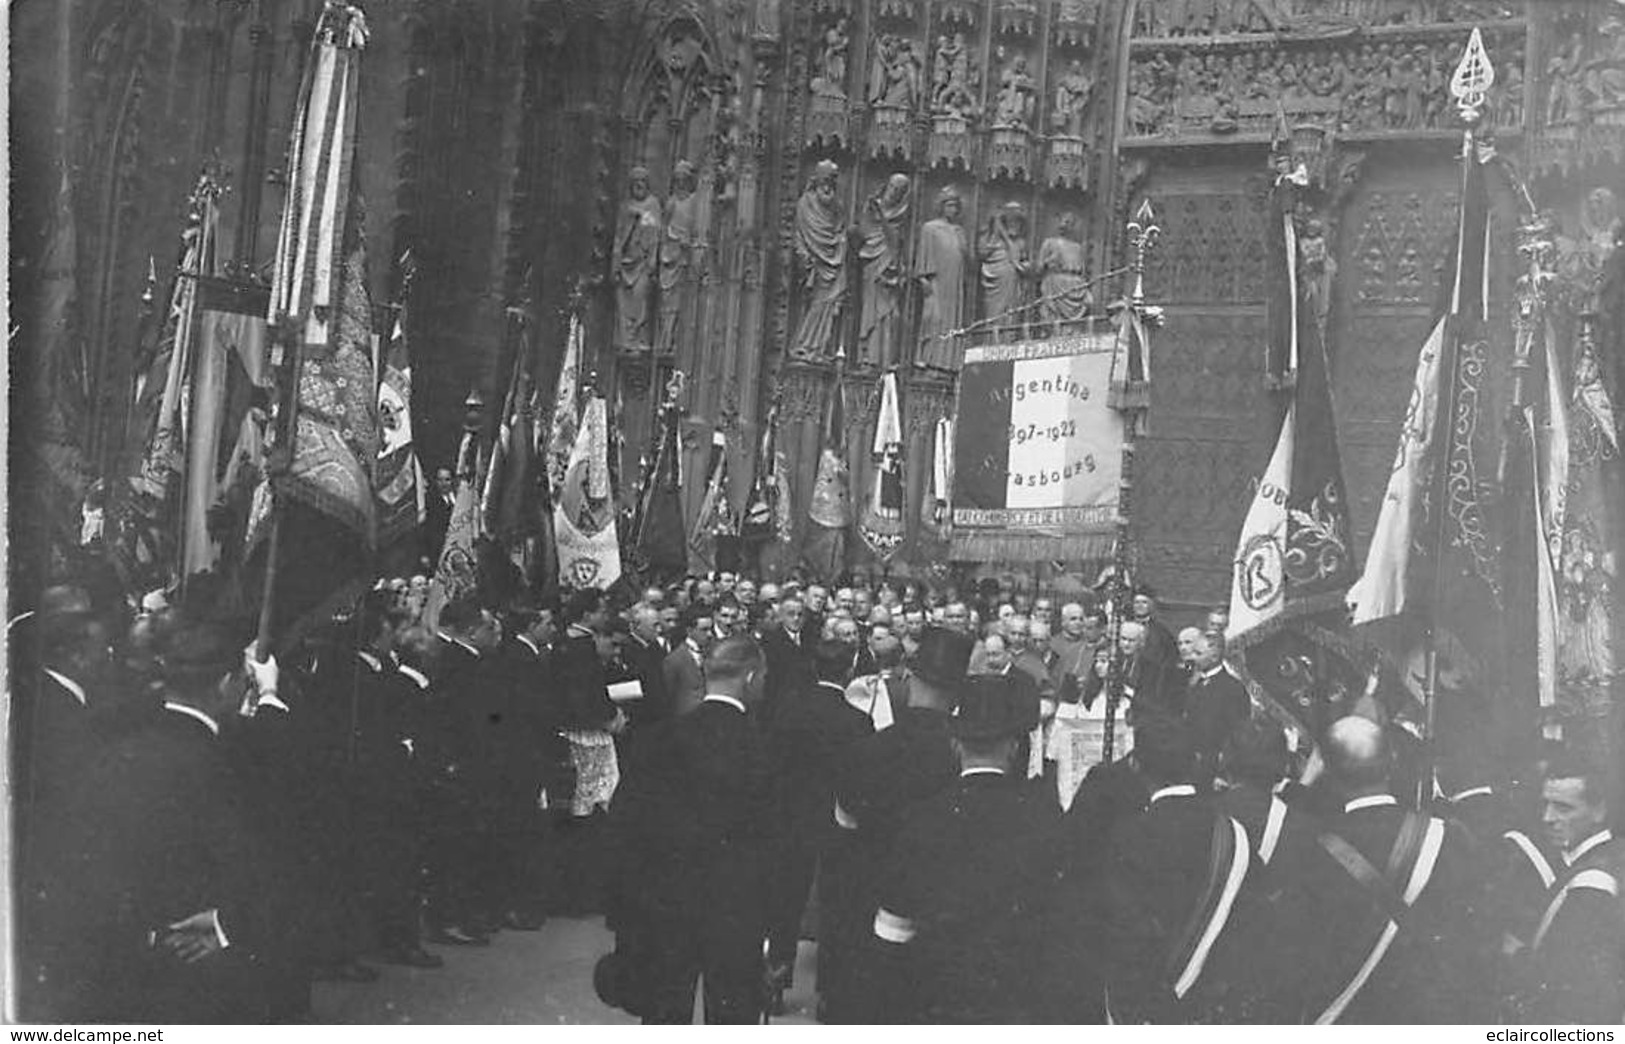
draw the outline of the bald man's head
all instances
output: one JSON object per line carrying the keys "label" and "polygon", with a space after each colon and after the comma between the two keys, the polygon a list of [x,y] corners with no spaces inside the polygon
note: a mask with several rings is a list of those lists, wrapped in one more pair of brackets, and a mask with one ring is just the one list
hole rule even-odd
{"label": "bald man's head", "polygon": [[1334,722],[1327,731],[1324,749],[1324,757],[1331,781],[1345,792],[1380,789],[1387,783],[1390,765],[1389,751],[1381,726],[1367,717],[1349,716]]}

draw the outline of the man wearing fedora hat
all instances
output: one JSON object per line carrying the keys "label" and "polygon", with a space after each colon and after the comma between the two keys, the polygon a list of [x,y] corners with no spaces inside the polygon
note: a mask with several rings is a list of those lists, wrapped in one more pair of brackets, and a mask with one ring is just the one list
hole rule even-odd
{"label": "man wearing fedora hat", "polygon": [[950,729],[973,644],[971,636],[932,626],[922,632],[919,649],[909,669],[906,706],[894,709],[894,725],[857,741],[846,751],[836,775],[836,803],[832,815],[841,829],[826,861],[824,910],[829,914],[821,927],[819,985],[823,994],[825,1022],[855,1024],[876,1022],[883,997],[870,970],[876,944],[870,931],[893,844],[907,822],[911,806],[952,786],[960,768]]}
{"label": "man wearing fedora hat", "polygon": [[1057,807],[1027,786],[1016,760],[1025,736],[1039,720],[1039,706],[1030,689],[1016,687],[1006,676],[975,676],[966,682],[951,729],[960,768],[958,782],[918,806],[898,838],[872,926],[889,986],[879,1015],[885,1023],[1007,1024],[1034,1021],[1041,1001],[1041,947],[1036,944],[1045,934],[1056,864]]}

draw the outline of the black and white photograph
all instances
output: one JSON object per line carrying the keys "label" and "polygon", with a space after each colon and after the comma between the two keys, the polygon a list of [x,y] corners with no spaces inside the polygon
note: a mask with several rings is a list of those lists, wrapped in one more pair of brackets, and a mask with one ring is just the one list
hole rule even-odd
{"label": "black and white photograph", "polygon": [[1433,1026],[1463,1040],[1609,1042],[1625,1017],[1625,306],[1625,0],[14,0],[6,6],[8,154],[3,585],[0,1019],[79,1040],[163,1041],[167,1027],[359,1027],[749,1025],[1161,1027],[1236,1039],[1250,1027]]}

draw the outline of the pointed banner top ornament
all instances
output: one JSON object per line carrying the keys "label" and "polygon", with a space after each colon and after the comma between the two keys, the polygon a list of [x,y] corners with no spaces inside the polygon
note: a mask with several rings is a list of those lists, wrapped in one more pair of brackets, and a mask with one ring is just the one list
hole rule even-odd
{"label": "pointed banner top ornament", "polygon": [[1488,92],[1495,82],[1495,71],[1484,46],[1481,32],[1476,26],[1472,32],[1465,51],[1450,81],[1450,90],[1464,121],[1471,125],[1478,121]]}

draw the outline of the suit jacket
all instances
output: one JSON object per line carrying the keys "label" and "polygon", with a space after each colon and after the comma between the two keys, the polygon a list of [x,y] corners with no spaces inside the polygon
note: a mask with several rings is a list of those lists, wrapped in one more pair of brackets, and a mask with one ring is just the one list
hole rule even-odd
{"label": "suit jacket", "polygon": [[[1475,865],[1470,840],[1457,824],[1447,824],[1431,876],[1404,916],[1404,922],[1383,959],[1337,1021],[1341,1024],[1456,1023],[1471,1021],[1475,985],[1486,977],[1471,915],[1482,883],[1482,868]],[[1362,884],[1322,850],[1300,876],[1316,918],[1282,944],[1296,946],[1304,958],[1304,1018],[1316,1020],[1351,981],[1372,949],[1388,919]],[[1323,829],[1348,841],[1379,873],[1386,870],[1406,813],[1396,804],[1374,804],[1327,818]],[[1393,893],[1402,893],[1411,882],[1411,869],[1401,869]]]}
{"label": "suit jacket", "polygon": [[781,624],[776,623],[764,629],[761,641],[768,668],[767,696],[770,703],[776,702],[780,695],[797,692],[817,682],[815,664],[816,632],[811,630],[804,624],[798,644]]}
{"label": "suit jacket", "polygon": [[[267,932],[266,886],[259,876],[266,866],[254,822],[247,813],[241,788],[221,742],[200,720],[167,710],[151,723],[104,751],[75,797],[75,816],[83,828],[76,851],[64,861],[63,900],[52,925],[72,952],[63,963],[75,972],[70,1004],[76,1020],[132,1022],[242,1022],[256,1018],[256,1000],[249,956],[264,944]],[[209,909],[219,910],[219,924],[231,946],[196,965],[186,965],[150,946],[150,932],[162,936],[166,925]]]}
{"label": "suit jacket", "polygon": [[606,728],[616,716],[617,708],[608,696],[608,678],[606,669],[597,653],[595,639],[584,635],[568,635],[555,645],[552,667],[565,696],[566,716],[565,727],[570,729],[595,730]]}
{"label": "suit jacket", "polygon": [[837,828],[833,813],[837,761],[854,742],[874,732],[868,716],[846,702],[844,689],[831,683],[818,684],[782,698],[768,728],[769,745],[777,778],[780,807],[790,839],[797,844],[823,846]]}
{"label": "suit jacket", "polygon": [[703,668],[694,651],[688,644],[684,643],[675,648],[664,658],[661,671],[663,691],[669,698],[674,715],[681,715],[696,707],[705,695],[706,684]]}
{"label": "suit jacket", "polygon": [[1232,732],[1250,717],[1251,709],[1250,699],[1243,684],[1221,666],[1210,676],[1197,675],[1190,680],[1185,698],[1184,717],[1191,731],[1199,759],[1210,774],[1215,768],[1218,757]]}
{"label": "suit jacket", "polygon": [[1532,1021],[1590,1024],[1618,1024],[1625,1012],[1625,904],[1621,898],[1621,879],[1625,872],[1625,841],[1615,838],[1589,850],[1568,867],[1562,865],[1542,916],[1548,928],[1528,955],[1529,981],[1522,1018]]}
{"label": "suit jacket", "polygon": [[639,681],[643,691],[642,699],[633,702],[630,706],[632,722],[635,726],[646,727],[673,715],[674,710],[671,697],[666,690],[664,676],[664,662],[668,654],[657,644],[647,643],[633,634],[625,645],[626,664],[633,676]]}
{"label": "suit jacket", "polygon": [[1153,793],[1145,812],[1119,821],[1109,838],[1097,920],[1105,953],[1111,1016],[1118,1023],[1168,1022],[1185,1018],[1186,1008],[1175,999],[1167,972],[1169,961],[1208,882],[1216,808],[1206,796],[1193,793],[1175,793],[1169,788]]}
{"label": "suit jacket", "polygon": [[631,763],[614,811],[629,864],[654,869],[639,883],[631,900],[637,908],[637,920],[662,932],[708,932],[712,938],[764,937],[767,923],[767,891],[774,847],[782,835],[767,737],[750,716],[723,702],[707,699],[692,711],[657,727],[658,741],[643,745]]}
{"label": "suit jacket", "polygon": [[889,1023],[1017,1023],[1035,1021],[1044,1007],[1040,969],[1042,951],[1035,942],[1054,929],[1049,920],[1057,862],[1057,807],[1013,775],[975,774],[963,776],[945,792],[916,805],[895,844],[893,870],[884,877],[876,926],[888,930],[895,955],[884,993],[882,1020]]}
{"label": "suit jacket", "polygon": [[445,502],[439,493],[431,489],[425,499],[425,518],[422,532],[423,554],[432,562],[437,562],[449,527],[452,505]]}

